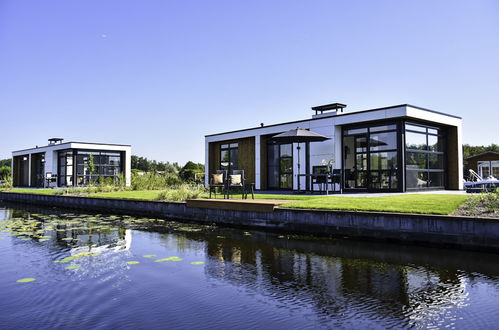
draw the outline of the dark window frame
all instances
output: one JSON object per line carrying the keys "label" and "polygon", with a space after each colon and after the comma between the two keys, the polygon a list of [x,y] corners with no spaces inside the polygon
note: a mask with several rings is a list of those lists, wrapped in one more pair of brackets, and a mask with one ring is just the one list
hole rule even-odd
{"label": "dark window frame", "polygon": [[[279,155],[278,160],[278,164],[277,168],[279,172],[277,176],[278,187],[270,187],[270,177],[271,176],[267,175],[267,187],[272,190],[293,190],[294,184],[294,156],[293,143],[280,143],[269,141],[271,142],[267,142],[267,145],[278,146],[277,154]],[[281,172],[281,161],[284,160],[290,160],[292,165],[291,167],[291,171],[287,171],[284,173]],[[290,175],[291,181],[291,187],[283,188],[282,185],[281,175]],[[291,145],[291,156],[287,156],[281,157],[281,145]],[[269,148],[267,148],[267,173],[269,164],[268,159],[268,152]],[[306,151],[308,151],[308,147],[306,145]]]}
{"label": "dark window frame", "polygon": [[[445,132],[445,127],[438,126],[416,122],[411,120],[407,120],[403,122],[404,138],[404,156],[406,159],[409,153],[417,153],[425,156],[425,168],[408,168],[407,162],[404,162],[404,179],[407,183],[408,175],[410,173],[424,173],[427,179],[426,186],[424,187],[405,187],[406,191],[434,190],[439,189],[445,189],[447,186],[447,179],[446,175],[447,167],[447,158],[446,152],[447,142]],[[407,132],[423,135],[425,136],[426,144],[426,150],[407,148]],[[438,143],[442,143],[442,151],[434,151],[430,149],[429,138],[431,136],[436,136],[440,139]],[[438,169],[430,168],[430,155],[442,156],[442,168]],[[442,173],[442,185],[436,186],[430,186],[430,173]],[[411,129],[411,125],[425,130],[419,130]],[[430,130],[437,130],[437,133],[430,132]]]}
{"label": "dark window frame", "polygon": [[[403,191],[404,185],[403,180],[405,176],[402,170],[403,160],[403,147],[401,138],[403,126],[403,120],[384,120],[358,124],[348,125],[342,126],[342,168],[343,178],[342,183],[344,191],[357,191],[380,192],[398,192]],[[357,179],[356,177],[355,188],[350,187],[348,188],[345,187],[345,157],[344,138],[348,136],[354,136],[352,137],[363,136],[366,138],[367,144],[365,151],[358,152],[354,150],[354,156],[361,154],[365,154],[367,159],[367,169],[362,171],[366,176],[366,183],[365,187],[357,187]],[[371,154],[395,152],[397,157],[395,169],[379,170],[371,170]],[[369,142],[371,134],[391,133],[395,132],[396,148],[383,150],[371,150],[370,141]],[[397,188],[374,188],[373,177],[376,175],[380,176],[384,172],[391,172],[394,170],[396,171]],[[390,126],[394,125],[396,126],[385,130],[373,130],[371,133],[371,128],[375,128],[381,126]],[[348,130],[361,130],[366,129],[363,133],[348,134]],[[353,149],[357,149],[355,145]]]}
{"label": "dark window frame", "polygon": [[[226,170],[227,170],[229,174],[232,170],[237,170],[239,166],[239,142],[234,142],[230,143],[224,143],[220,144],[219,158],[219,162],[218,166],[220,170]],[[227,150],[228,158],[228,164],[226,169],[224,169],[223,165],[222,164],[223,160],[222,157],[222,153]],[[232,151],[237,151],[237,164],[236,168],[232,168],[231,164],[233,163],[232,158]]]}

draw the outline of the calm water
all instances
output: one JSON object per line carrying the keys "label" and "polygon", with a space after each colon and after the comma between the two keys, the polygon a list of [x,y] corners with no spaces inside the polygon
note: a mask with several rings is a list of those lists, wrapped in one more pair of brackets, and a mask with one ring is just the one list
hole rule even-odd
{"label": "calm water", "polygon": [[[499,328],[499,255],[355,241],[348,239],[316,239],[198,225],[189,225],[161,220],[93,214],[84,214],[44,209],[22,209],[18,206],[0,204],[0,329],[81,328],[149,329],[154,328],[248,328],[271,329],[342,328],[469,328],[484,329]],[[17,283],[22,278],[35,278],[33,282]]]}

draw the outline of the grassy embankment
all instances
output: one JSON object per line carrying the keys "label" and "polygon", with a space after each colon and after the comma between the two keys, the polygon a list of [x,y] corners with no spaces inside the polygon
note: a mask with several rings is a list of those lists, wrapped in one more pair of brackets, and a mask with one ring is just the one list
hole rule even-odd
{"label": "grassy embankment", "polygon": [[[255,199],[265,199],[290,200],[290,202],[282,205],[282,207],[289,208],[314,209],[337,210],[370,211],[378,211],[407,213],[430,214],[450,214],[456,211],[466,200],[469,196],[463,195],[425,194],[414,194],[398,195],[378,197],[352,197],[303,195],[261,194],[255,194]],[[115,192],[91,194],[90,197],[121,198],[152,200],[156,199],[161,191],[126,191],[122,192]],[[241,198],[241,195],[233,195],[232,198]],[[206,199],[209,195],[203,195]]]}
{"label": "grassy embankment", "polygon": [[[450,214],[455,212],[470,196],[462,195],[428,194],[410,194],[376,197],[353,197],[327,196],[307,195],[255,194],[255,199],[267,199],[290,200],[290,202],[282,205],[281,207],[289,208],[312,209],[335,210],[370,211],[398,212],[405,213],[430,214]],[[162,191],[160,190],[136,190],[133,191],[100,192],[87,195],[89,197],[112,198],[150,200],[157,200]],[[12,192],[27,193],[54,194],[54,189],[13,189]],[[232,198],[240,199],[242,195],[231,195]],[[207,194],[200,196],[207,199]]]}

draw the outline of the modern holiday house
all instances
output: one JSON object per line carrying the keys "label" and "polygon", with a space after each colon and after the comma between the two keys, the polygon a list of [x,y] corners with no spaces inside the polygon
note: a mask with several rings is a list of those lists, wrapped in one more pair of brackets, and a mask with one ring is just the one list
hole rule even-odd
{"label": "modern holiday house", "polygon": [[116,183],[120,180],[125,180],[126,185],[130,185],[131,179],[131,145],[105,144],[81,142],[65,142],[60,138],[51,138],[48,145],[44,146],[21,150],[12,152],[12,165],[13,185],[17,187],[64,187],[85,186],[92,182],[103,180],[112,181]]}
{"label": "modern holiday house", "polygon": [[[443,189],[463,190],[463,169],[461,117],[406,104],[352,112],[344,112],[345,104],[335,103],[311,108],[315,113],[312,118],[289,122],[213,134],[205,136],[206,185],[210,183],[210,175],[218,170],[244,169],[246,182],[254,183],[256,190],[302,190],[318,189],[313,186],[319,182],[316,173],[336,173],[341,180],[332,181],[326,176],[328,190],[339,184],[343,191],[360,192],[381,192],[385,191],[402,192],[416,190]],[[284,142],[275,136],[298,128],[308,130],[311,134],[324,136],[321,142]]]}

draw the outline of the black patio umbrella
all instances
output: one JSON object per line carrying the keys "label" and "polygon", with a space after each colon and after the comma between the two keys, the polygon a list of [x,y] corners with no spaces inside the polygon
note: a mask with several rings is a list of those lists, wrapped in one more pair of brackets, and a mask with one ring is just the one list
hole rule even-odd
{"label": "black patio umbrella", "polygon": [[[298,160],[297,164],[298,170],[298,174],[300,174],[300,147],[299,143],[314,142],[319,142],[331,139],[329,138],[309,130],[298,128],[293,129],[277,135],[273,136],[271,140],[282,143],[298,143],[297,147],[298,153]],[[300,188],[300,180],[298,180],[298,191]]]}

